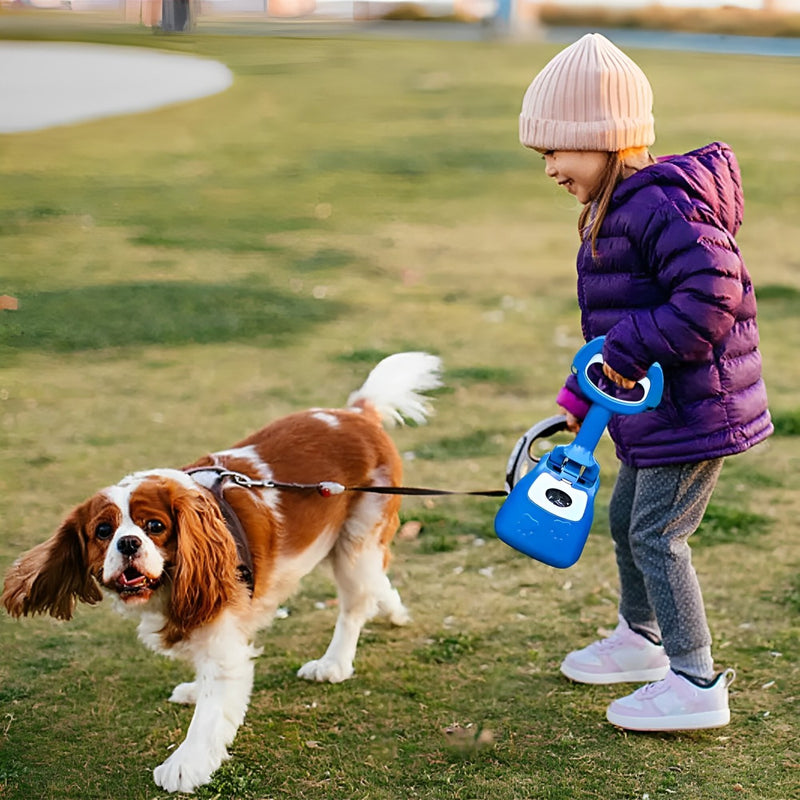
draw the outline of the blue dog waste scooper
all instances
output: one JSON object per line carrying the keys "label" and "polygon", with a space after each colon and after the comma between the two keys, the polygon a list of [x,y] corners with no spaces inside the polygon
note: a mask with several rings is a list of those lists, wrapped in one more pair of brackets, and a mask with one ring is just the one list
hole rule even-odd
{"label": "blue dog waste scooper", "polygon": [[603,337],[598,337],[583,346],[574,357],[572,368],[581,390],[591,405],[576,437],[570,444],[557,446],[539,460],[536,467],[519,479],[517,474],[526,450],[530,445],[538,427],[551,432],[565,429],[563,418],[554,417],[531,429],[518,443],[510,458],[507,485],[510,493],[496,515],[495,528],[498,537],[508,545],[533,558],[551,566],[565,568],[574,564],[581,555],[592,524],[594,500],[599,484],[599,465],[592,454],[613,414],[635,414],[656,407],[660,402],[664,386],[663,372],[659,364],[653,364],[639,383],[645,393],[639,400],[627,400],[613,397],[600,389],[589,377],[589,368],[596,364],[602,364]]}

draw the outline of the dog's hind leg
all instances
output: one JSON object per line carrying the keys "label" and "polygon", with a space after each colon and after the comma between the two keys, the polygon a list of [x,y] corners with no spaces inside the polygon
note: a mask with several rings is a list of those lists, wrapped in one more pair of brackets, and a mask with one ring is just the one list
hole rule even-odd
{"label": "dog's hind leg", "polygon": [[379,540],[382,554],[380,576],[376,575],[374,582],[378,604],[378,613],[386,617],[393,625],[403,626],[411,622],[411,616],[402,602],[398,591],[392,585],[386,573],[389,561],[389,545],[399,525],[399,518],[396,512],[384,520],[382,535]]}
{"label": "dog's hind leg", "polygon": [[386,617],[392,625],[399,626],[407,625],[411,620],[411,615],[402,602],[399,592],[392,584],[382,568],[380,578],[376,574],[374,584],[375,593],[378,604],[378,615]]}
{"label": "dog's hind leg", "polygon": [[169,698],[169,702],[178,704],[193,705],[197,703],[197,694],[198,690],[197,681],[178,684],[175,688]]}
{"label": "dog's hind leg", "polygon": [[[338,587],[339,613],[332,639],[326,652],[320,659],[308,662],[298,671],[298,676],[310,680],[340,682],[352,676],[354,658],[361,630],[366,621],[379,614],[386,615],[394,625],[404,625],[411,619],[396,590],[385,573],[386,549],[396,526],[396,516],[383,514],[378,523],[367,536],[353,537],[353,524],[343,533],[332,554],[334,576]],[[389,535],[381,535],[385,527]]]}

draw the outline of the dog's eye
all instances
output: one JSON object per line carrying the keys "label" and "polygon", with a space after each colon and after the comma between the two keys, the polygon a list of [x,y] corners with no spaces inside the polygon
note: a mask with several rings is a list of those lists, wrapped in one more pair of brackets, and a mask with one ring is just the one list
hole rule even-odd
{"label": "dog's eye", "polygon": [[104,540],[109,539],[113,535],[114,529],[110,523],[104,522],[98,524],[95,529],[95,535],[97,539]]}
{"label": "dog's eye", "polygon": [[147,533],[153,535],[157,535],[163,533],[166,529],[164,524],[159,520],[156,519],[146,520],[144,527]]}

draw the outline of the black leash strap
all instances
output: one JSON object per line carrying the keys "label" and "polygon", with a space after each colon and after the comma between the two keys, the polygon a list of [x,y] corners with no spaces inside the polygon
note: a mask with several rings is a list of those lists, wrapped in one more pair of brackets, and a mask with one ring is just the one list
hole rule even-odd
{"label": "black leash strap", "polygon": [[[530,450],[537,439],[550,436],[567,429],[566,418],[563,414],[539,421],[519,439],[509,459],[506,474],[505,489],[494,490],[460,491],[415,487],[391,486],[359,486],[349,487],[334,481],[323,481],[315,483],[301,483],[254,479],[244,474],[213,465],[186,469],[187,474],[210,472],[216,475],[217,484],[211,489],[220,502],[224,515],[227,511],[222,493],[221,481],[226,478],[238,486],[249,489],[260,488],[295,491],[314,491],[326,498],[346,492],[355,492],[394,495],[425,496],[455,496],[507,497],[524,471],[535,466],[539,459]],[[229,523],[232,530],[237,526]]]}
{"label": "black leash strap", "polygon": [[269,488],[281,490],[315,491],[324,497],[334,496],[346,492],[355,492],[400,495],[433,496],[455,495],[470,496],[503,497],[509,495],[507,490],[468,491],[456,491],[414,487],[382,486],[361,486],[349,487],[334,481],[323,481],[315,483],[300,483],[253,479],[243,474],[212,466],[186,470],[188,474],[204,472],[214,472],[221,479],[228,478],[237,485],[246,488]]}
{"label": "black leash strap", "polygon": [[444,495],[479,496],[494,497],[505,497],[509,493],[505,490],[463,491],[440,490],[427,488],[413,487],[392,487],[371,486],[365,487],[345,487],[345,491],[370,492],[368,493],[403,495],[433,496]]}

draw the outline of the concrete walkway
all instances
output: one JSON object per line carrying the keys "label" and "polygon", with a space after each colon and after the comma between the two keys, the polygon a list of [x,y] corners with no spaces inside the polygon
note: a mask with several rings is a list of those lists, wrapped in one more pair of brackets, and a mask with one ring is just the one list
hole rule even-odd
{"label": "concrete walkway", "polygon": [[[221,92],[230,87],[234,76],[224,64],[210,60],[145,48],[69,43],[0,41],[0,133],[14,133],[76,123],[98,118],[144,111]],[[301,36],[364,35],[379,37],[462,39],[483,39],[497,35],[490,26],[472,25],[334,22],[233,22],[202,20],[197,29],[210,33],[268,36]],[[607,32],[620,46],[760,55],[800,57],[800,38],[747,37],[636,31]],[[586,31],[574,28],[554,28],[535,32],[537,39],[562,43],[573,41]]]}
{"label": "concrete walkway", "polygon": [[71,124],[104,117],[139,112],[218,93],[228,88],[234,77],[225,65],[215,61],[143,48],[67,43],[25,42],[0,41],[0,133],[13,133]]}

